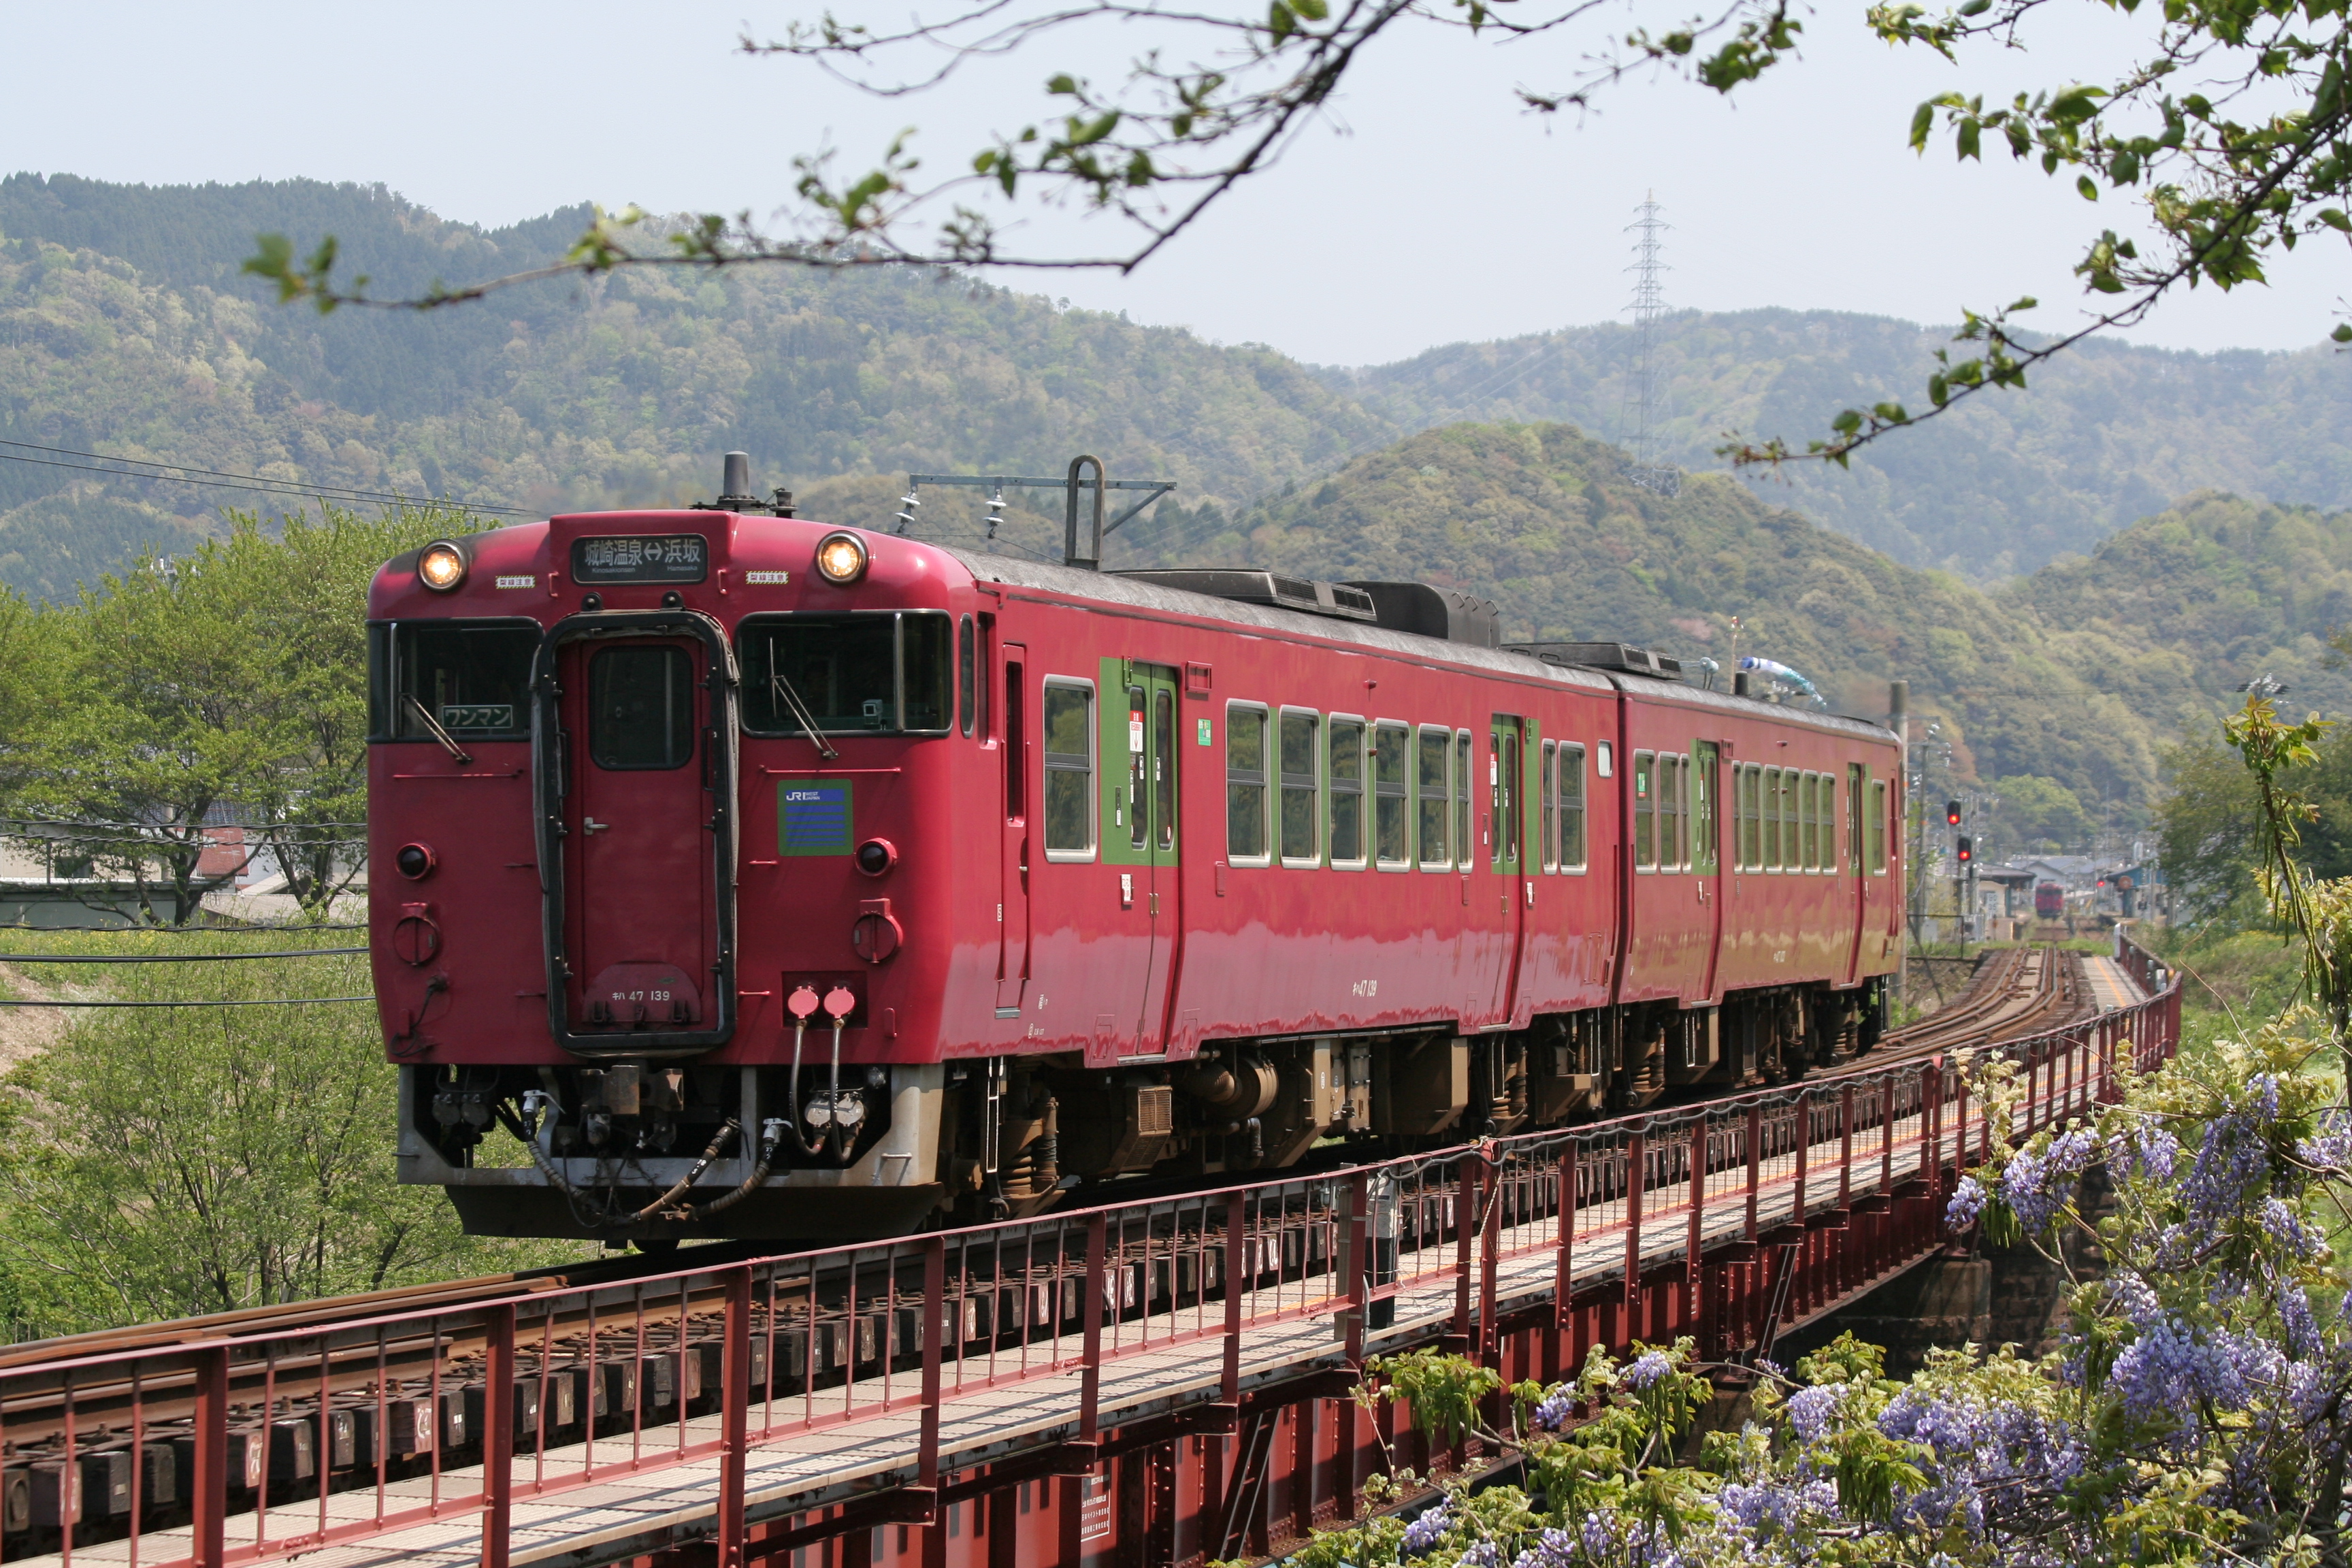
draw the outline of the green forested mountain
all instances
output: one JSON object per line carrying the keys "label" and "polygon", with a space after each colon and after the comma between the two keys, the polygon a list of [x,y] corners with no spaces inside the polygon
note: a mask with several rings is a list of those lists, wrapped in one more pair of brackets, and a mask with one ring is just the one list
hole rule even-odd
{"label": "green forested mountain", "polygon": [[[2063,554],[2085,552],[2108,533],[2202,488],[2336,509],[2352,504],[2352,358],[2325,344],[2299,353],[2187,353],[2095,340],[2034,374],[2030,392],[1985,394],[1926,427],[1880,441],[1856,456],[1850,473],[1811,462],[1750,479],[1760,494],[1909,564],[1938,566],[1986,583],[2029,572]],[[1893,399],[1922,412],[1926,375],[1948,333],[1882,318],[1770,310],[1670,318],[1656,328],[1655,374],[1664,406],[1662,456],[1692,468],[1710,467],[1727,432],[1786,437],[1801,451],[1840,408]],[[1387,367],[1318,374],[1402,428],[1456,420],[1565,421],[1620,439],[1633,338],[1630,327],[1601,325],[1498,342],[1448,345]]]}
{"label": "green forested mountain", "polygon": [[[581,229],[584,207],[490,231],[445,222],[380,187],[290,182],[152,188],[20,174],[0,181],[0,437],[532,509],[682,500],[707,490],[715,451],[740,446],[778,483],[930,469],[1057,471],[1079,449],[1102,453],[1117,473],[1178,479],[1185,504],[1232,513],[1413,431],[1455,421],[1569,422],[1607,438],[1620,437],[1630,331],[1605,324],[1507,342],[1452,345],[1382,368],[1328,370],[960,279],[882,270],[640,274],[518,288],[477,305],[430,313],[279,309],[237,268],[261,231],[285,232],[305,247],[330,232],[382,295],[479,279],[549,259]],[[2094,344],[2011,393],[1872,448],[1848,475],[1801,464],[1756,491],[1900,560],[1990,583],[2034,569],[2200,488],[2332,508],[2352,504],[2352,362],[2334,353],[2179,354],[2116,343]],[[1891,321],[1822,312],[1762,311],[1671,319],[1658,350],[1668,454],[1701,468],[1725,430],[1804,437],[1845,403],[1916,395],[1940,332]],[[54,594],[140,542],[211,527],[226,492],[136,486],[11,462],[0,465],[0,580]],[[1159,559],[1200,535],[1166,506],[1127,534],[1123,549]]]}

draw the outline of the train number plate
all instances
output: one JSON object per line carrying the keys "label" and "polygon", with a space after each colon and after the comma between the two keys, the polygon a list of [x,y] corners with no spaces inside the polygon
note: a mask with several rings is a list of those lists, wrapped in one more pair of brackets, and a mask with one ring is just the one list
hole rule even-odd
{"label": "train number plate", "polygon": [[575,540],[571,552],[573,580],[583,584],[699,584],[706,579],[708,565],[708,541],[698,534],[662,536],[601,536]]}

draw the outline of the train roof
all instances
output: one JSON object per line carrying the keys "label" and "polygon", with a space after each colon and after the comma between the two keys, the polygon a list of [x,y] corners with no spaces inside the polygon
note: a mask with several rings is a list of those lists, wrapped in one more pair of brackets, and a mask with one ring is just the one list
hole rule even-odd
{"label": "train roof", "polygon": [[1527,679],[1531,678],[1598,690],[1614,689],[1751,719],[1760,717],[1890,743],[1895,737],[1885,726],[1853,717],[1754,700],[1653,677],[1557,664],[1528,654],[1451,641],[1360,622],[1217,597],[1139,579],[935,544],[929,546],[957,561],[979,582],[1029,588],[1138,609],[1218,621],[1374,649],[1423,662],[1441,662]]}

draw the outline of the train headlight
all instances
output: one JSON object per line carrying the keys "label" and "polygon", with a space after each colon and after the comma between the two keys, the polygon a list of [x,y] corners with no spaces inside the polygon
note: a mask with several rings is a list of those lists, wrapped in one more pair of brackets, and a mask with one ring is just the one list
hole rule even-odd
{"label": "train headlight", "polygon": [[459,586],[467,576],[467,563],[464,554],[456,543],[440,540],[427,545],[420,554],[417,565],[417,576],[425,586],[438,592],[449,592]]}
{"label": "train headlight", "polygon": [[815,563],[818,573],[835,585],[847,586],[860,580],[867,569],[868,556],[866,545],[857,535],[845,531],[836,531],[824,537],[817,547]]}

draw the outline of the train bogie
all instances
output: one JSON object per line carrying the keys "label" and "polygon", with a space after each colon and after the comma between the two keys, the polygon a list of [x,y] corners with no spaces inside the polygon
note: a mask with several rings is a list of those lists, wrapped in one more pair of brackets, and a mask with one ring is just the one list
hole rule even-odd
{"label": "train bogie", "polygon": [[1019,563],[749,511],[589,514],[478,536],[385,567],[372,599],[372,915],[386,1048],[402,1073],[402,1177],[445,1186],[473,1230],[661,1240],[705,1234],[828,1239],[906,1230],[940,1216],[1030,1214],[1114,1176],[1263,1170],[1553,1124],[1690,1091],[1784,1079],[1867,1047],[1893,950],[1900,843],[1895,740],[1879,727],[1696,689],[1651,656],[1610,645],[1499,646],[1483,601],[1420,584],[1315,584],[1270,574],[1122,575]]}

